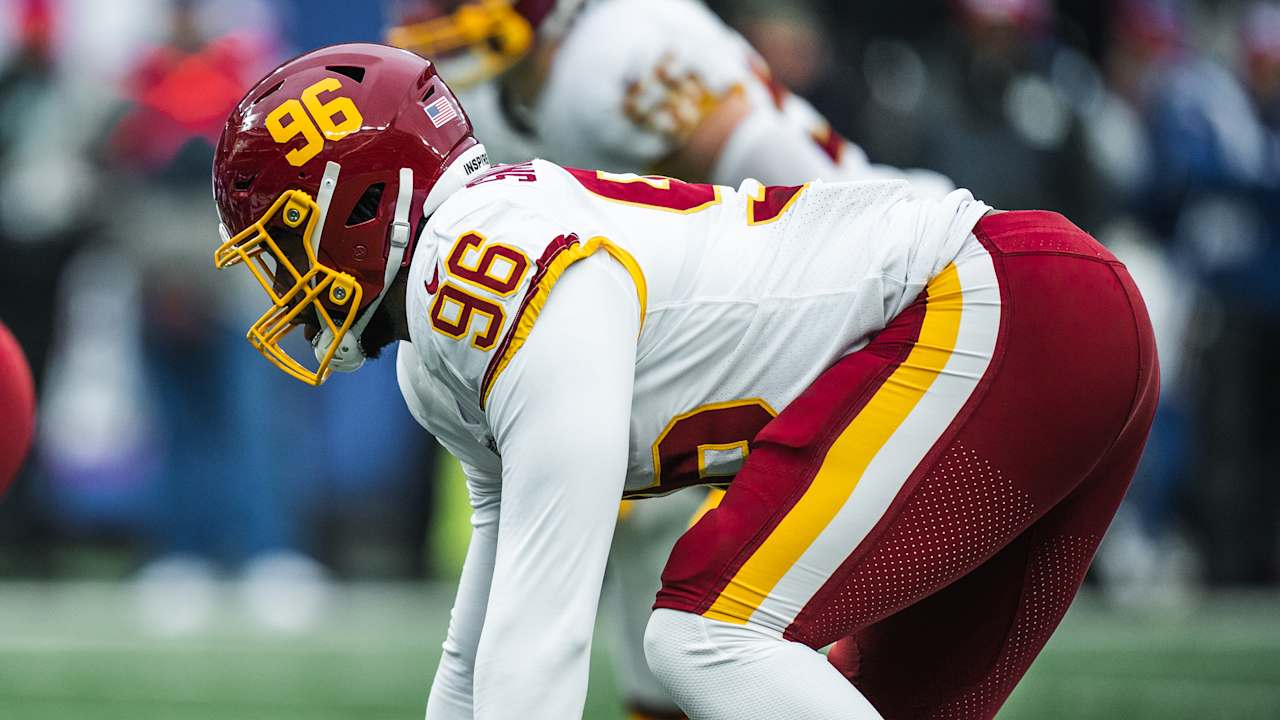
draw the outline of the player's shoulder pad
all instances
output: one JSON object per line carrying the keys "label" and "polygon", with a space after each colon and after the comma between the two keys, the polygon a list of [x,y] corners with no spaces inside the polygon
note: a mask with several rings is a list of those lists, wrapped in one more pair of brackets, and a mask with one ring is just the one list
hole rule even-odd
{"label": "player's shoulder pad", "polygon": [[575,223],[573,206],[555,194],[552,176],[564,171],[542,160],[500,167],[483,174],[444,203],[431,218],[421,240],[436,259],[424,277],[426,328],[422,340],[431,344],[433,356],[439,358],[457,383],[456,390],[484,404],[491,386],[522,345],[552,285],[569,264],[597,250],[590,242],[583,243],[571,229]]}
{"label": "player's shoulder pad", "polygon": [[543,214],[536,211],[545,200],[547,163],[533,160],[516,164],[500,164],[479,172],[469,179],[466,186],[449,196],[431,216],[427,224],[425,241],[434,242],[451,237],[455,230],[464,226],[482,224],[495,229],[518,223],[522,214],[530,213]]}

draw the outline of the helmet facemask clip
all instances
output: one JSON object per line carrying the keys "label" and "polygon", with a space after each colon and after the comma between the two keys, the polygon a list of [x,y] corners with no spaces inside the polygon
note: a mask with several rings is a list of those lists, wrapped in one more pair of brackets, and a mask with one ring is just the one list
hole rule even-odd
{"label": "helmet facemask clip", "polygon": [[331,177],[327,168],[318,203],[300,189],[283,192],[258,221],[231,238],[224,225],[219,227],[223,241],[215,253],[215,266],[219,269],[240,265],[246,266],[270,298],[271,306],[250,328],[246,336],[250,344],[284,372],[311,385],[320,385],[329,375],[336,347],[317,357],[316,369],[308,369],[282,346],[284,339],[306,321],[308,312],[318,325],[320,334],[341,338],[352,328],[361,305],[362,289],[354,277],[323,265],[318,259],[319,234],[336,179],[336,163]]}
{"label": "helmet facemask clip", "polygon": [[345,335],[338,335],[325,326],[312,341],[317,359],[331,358],[331,369],[341,372],[354,372],[362,367],[367,357],[361,343],[363,333],[389,291],[400,269],[409,244],[412,229],[409,222],[409,215],[412,204],[413,174],[411,168],[400,168],[399,185],[393,219],[390,227],[389,248],[382,290]]}

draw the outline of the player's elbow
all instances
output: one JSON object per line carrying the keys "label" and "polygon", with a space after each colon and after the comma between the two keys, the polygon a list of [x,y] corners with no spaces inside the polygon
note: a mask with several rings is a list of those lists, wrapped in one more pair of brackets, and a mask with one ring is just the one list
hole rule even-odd
{"label": "player's elbow", "polygon": [[557,666],[568,667],[579,665],[588,666],[592,643],[592,626],[581,627],[576,626],[564,629],[555,643],[555,647],[548,655],[554,658],[553,668]]}
{"label": "player's elbow", "polygon": [[[510,627],[508,632],[496,632],[495,637],[507,639],[501,642],[506,648],[519,647],[522,656],[528,660],[526,671],[531,674],[546,673],[549,681],[567,669],[581,667],[585,671],[589,663],[592,640],[592,626],[580,627],[576,624],[560,623],[521,622],[518,627]],[[486,648],[482,647],[481,652],[483,662]],[[486,627],[486,636],[490,630]]]}

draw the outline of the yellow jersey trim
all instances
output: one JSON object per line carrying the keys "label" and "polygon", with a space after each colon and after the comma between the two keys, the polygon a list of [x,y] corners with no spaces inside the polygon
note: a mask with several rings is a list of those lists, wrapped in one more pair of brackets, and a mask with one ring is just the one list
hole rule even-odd
{"label": "yellow jersey trim", "polygon": [[594,254],[598,250],[605,250],[626,269],[635,284],[640,311],[640,326],[643,330],[647,307],[647,283],[640,265],[630,253],[603,236],[596,236],[585,242],[572,245],[555,256],[550,262],[537,285],[529,289],[529,297],[512,328],[512,335],[491,373],[487,373],[487,381],[483,381],[480,390],[480,406],[484,409],[493,386],[509,365],[512,359],[526,341],[556,282],[571,265]]}
{"label": "yellow jersey trim", "polygon": [[756,220],[756,205],[765,202],[767,198],[767,186],[761,184],[756,194],[748,196],[748,226],[766,225],[776,221],[788,212],[803,193],[810,187],[811,183],[806,183],[801,186],[774,216],[763,220]]}

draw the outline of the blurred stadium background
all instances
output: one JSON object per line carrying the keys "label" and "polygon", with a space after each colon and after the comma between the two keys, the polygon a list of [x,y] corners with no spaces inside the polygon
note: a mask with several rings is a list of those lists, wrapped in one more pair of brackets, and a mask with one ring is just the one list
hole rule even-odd
{"label": "blurred stadium background", "polygon": [[[275,372],[243,343],[242,330],[254,312],[210,272],[216,228],[208,190],[212,138],[246,86],[284,57],[328,43],[381,38],[386,6],[329,0],[1,0],[0,5],[0,317],[19,339],[36,373],[41,415],[36,449],[0,510],[0,718],[405,718],[422,712],[467,535],[465,493],[454,469],[404,411],[388,360],[315,393]],[[710,3],[760,48],[781,80],[807,97],[877,162],[937,169],[998,207],[1061,210],[1118,251],[1142,285],[1158,329],[1165,378],[1163,403],[1142,469],[1081,598],[1001,716],[1013,718],[1280,718],[1280,379],[1280,102],[1280,7],[1273,3],[1152,0],[926,0],[882,4],[829,0],[724,0]],[[599,641],[587,718],[622,717]]]}

